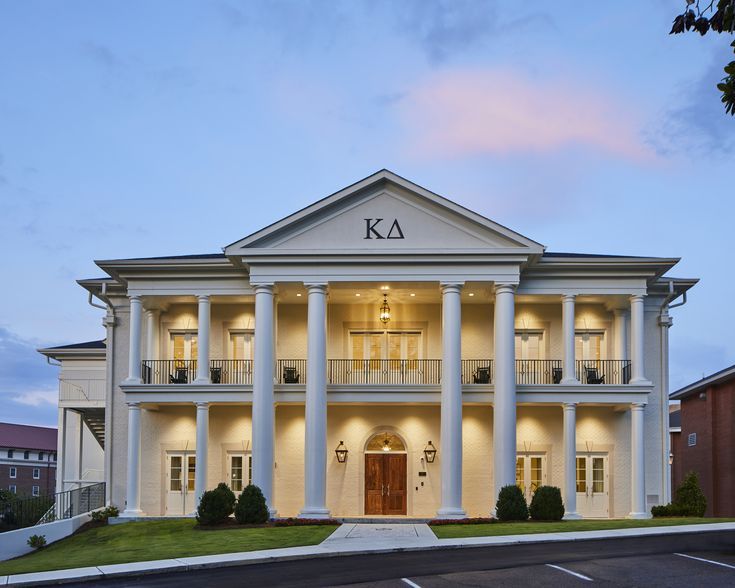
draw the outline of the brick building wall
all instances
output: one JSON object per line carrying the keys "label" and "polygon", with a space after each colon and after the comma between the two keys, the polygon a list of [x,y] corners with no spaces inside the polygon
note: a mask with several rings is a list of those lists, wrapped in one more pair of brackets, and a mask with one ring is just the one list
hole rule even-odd
{"label": "brick building wall", "polygon": [[[10,464],[6,463],[0,464],[0,487],[7,490],[12,486],[16,486],[16,494],[19,496],[32,496],[33,486],[39,486],[39,495],[44,496],[55,492],[56,462],[33,462],[29,463],[19,462]],[[10,478],[11,468],[16,468],[16,478]],[[39,478],[35,479],[32,474],[37,467]]]}
{"label": "brick building wall", "polygon": [[[701,486],[707,498],[707,516],[735,517],[735,379],[703,389],[704,398],[699,392],[681,400],[681,435],[674,435],[674,465],[672,473],[672,484],[675,489],[688,471],[698,472]],[[689,447],[689,435],[696,433],[696,444]]]}

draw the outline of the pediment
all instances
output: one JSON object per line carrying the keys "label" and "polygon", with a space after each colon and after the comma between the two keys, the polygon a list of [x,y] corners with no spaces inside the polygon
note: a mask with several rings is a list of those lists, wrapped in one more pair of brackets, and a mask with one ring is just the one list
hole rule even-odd
{"label": "pediment", "polygon": [[543,252],[543,246],[494,222],[384,170],[360,182],[225,248],[225,255],[246,256],[265,249],[272,253],[296,254],[300,252],[314,254],[343,252],[368,253],[483,252],[538,254]]}

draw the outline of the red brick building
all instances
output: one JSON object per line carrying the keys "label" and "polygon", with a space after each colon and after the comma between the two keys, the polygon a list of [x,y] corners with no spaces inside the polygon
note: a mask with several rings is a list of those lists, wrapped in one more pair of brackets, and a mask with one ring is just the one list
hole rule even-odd
{"label": "red brick building", "polygon": [[670,399],[681,401],[680,433],[672,433],[672,485],[675,489],[689,470],[699,473],[700,484],[707,498],[706,516],[735,517],[735,366],[731,366],[671,394]]}
{"label": "red brick building", "polygon": [[0,488],[10,491],[21,496],[44,496],[55,493],[57,453],[57,429],[51,428],[5,423],[0,423]]}

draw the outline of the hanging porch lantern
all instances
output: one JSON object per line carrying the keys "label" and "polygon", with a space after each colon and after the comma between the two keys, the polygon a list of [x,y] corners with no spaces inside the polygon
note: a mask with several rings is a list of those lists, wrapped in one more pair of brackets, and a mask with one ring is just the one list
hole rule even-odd
{"label": "hanging porch lantern", "polygon": [[390,307],[387,300],[387,294],[384,293],[384,299],[382,304],[380,308],[380,314],[379,316],[380,320],[383,324],[387,324],[390,321],[391,317],[390,311]]}
{"label": "hanging porch lantern", "polygon": [[425,447],[424,452],[427,463],[433,463],[435,459],[437,453],[437,449],[433,445],[431,441],[429,441],[427,446]]}
{"label": "hanging porch lantern", "polygon": [[341,440],[335,451],[336,456],[339,463],[345,463],[347,458],[348,452],[347,448]]}

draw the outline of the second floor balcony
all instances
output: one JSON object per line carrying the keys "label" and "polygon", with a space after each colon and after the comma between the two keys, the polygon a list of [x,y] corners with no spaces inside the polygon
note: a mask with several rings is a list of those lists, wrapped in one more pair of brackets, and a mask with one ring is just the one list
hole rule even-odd
{"label": "second floor balcony", "polygon": [[[442,376],[442,359],[327,359],[327,383],[338,385],[440,385]],[[631,371],[631,360],[599,360],[575,360],[575,376],[580,383],[586,385],[598,385],[602,384],[623,385],[630,383]],[[141,374],[144,384],[166,385],[171,384],[188,384],[194,382],[197,374],[197,360],[143,360]],[[556,385],[562,382],[562,359],[526,360],[522,359],[515,362],[516,383],[520,385]],[[252,385],[253,360],[214,359],[209,362],[210,381],[214,385],[221,384]],[[494,363],[492,359],[462,359],[462,384],[490,385],[494,383]],[[274,382],[281,384],[306,384],[307,359],[278,359],[274,367]]]}

